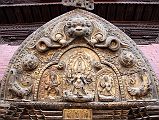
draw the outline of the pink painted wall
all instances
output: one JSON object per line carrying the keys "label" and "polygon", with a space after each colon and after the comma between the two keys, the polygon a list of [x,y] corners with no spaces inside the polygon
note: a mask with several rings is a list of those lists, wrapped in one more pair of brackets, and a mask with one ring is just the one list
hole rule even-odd
{"label": "pink painted wall", "polygon": [[[140,45],[138,46],[147,58],[149,61],[154,70],[155,71],[158,78],[159,80],[159,44],[154,44],[150,45]],[[0,80],[1,80],[3,76],[9,62],[9,61],[14,53],[17,49],[20,46],[11,46],[4,44],[5,45],[0,45]]]}

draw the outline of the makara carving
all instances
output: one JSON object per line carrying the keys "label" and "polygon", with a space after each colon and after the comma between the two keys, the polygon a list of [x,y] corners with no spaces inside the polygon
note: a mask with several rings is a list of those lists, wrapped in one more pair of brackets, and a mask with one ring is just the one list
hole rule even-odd
{"label": "makara carving", "polygon": [[80,102],[112,102],[128,100],[138,100],[155,99],[158,95],[158,88],[157,81],[149,65],[132,40],[117,28],[108,22],[93,14],[79,9],[76,9],[57,18],[47,23],[27,38],[17,53],[10,62],[9,69],[5,77],[3,78],[4,84],[2,84],[2,96],[6,99],[20,99],[46,101],[44,100],[63,102],[61,101]]}
{"label": "makara carving", "polygon": [[126,85],[127,83],[127,88],[128,92],[132,97],[134,99],[138,99],[138,98],[142,99],[142,97],[146,95],[150,89],[150,82],[151,84],[150,77],[148,75],[147,70],[144,68],[142,68],[139,72],[139,73],[133,75],[133,77],[131,77],[130,81],[127,82]]}
{"label": "makara carving", "polygon": [[31,93],[33,85],[33,83],[30,76],[29,75],[24,77],[25,76],[21,76],[19,75],[17,70],[15,69],[11,69],[9,73],[9,80],[8,78],[9,82],[9,87],[10,85],[9,90],[11,93],[13,99],[16,95],[18,98],[22,98],[21,99],[27,96]]}

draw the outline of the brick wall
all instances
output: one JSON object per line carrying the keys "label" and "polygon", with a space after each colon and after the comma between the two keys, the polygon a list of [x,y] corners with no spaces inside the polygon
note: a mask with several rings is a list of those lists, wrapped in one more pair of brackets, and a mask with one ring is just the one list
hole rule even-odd
{"label": "brick wall", "polygon": [[[138,46],[141,50],[145,56],[146,56],[154,70],[155,71],[158,78],[159,80],[159,44],[153,44],[151,45],[140,45]],[[9,62],[9,61],[14,53],[17,49],[20,46],[10,46],[6,44],[2,45],[0,45],[0,80],[1,80],[3,76]]]}

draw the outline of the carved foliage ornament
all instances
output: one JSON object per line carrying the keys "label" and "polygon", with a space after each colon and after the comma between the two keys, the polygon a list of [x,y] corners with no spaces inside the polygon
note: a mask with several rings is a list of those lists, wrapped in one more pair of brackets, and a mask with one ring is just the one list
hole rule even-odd
{"label": "carved foliage ornament", "polygon": [[3,79],[3,83],[1,87],[1,96],[5,99],[18,99],[35,100],[44,101],[42,100],[59,101],[84,102],[98,101],[103,102],[143,99],[141,100],[157,98],[158,94],[158,88],[157,81],[146,59],[140,52],[133,41],[126,35],[116,27],[107,21],[89,12],[78,9],[76,9],[52,20],[41,27],[27,38],[13,57],[9,65],[8,71]]}

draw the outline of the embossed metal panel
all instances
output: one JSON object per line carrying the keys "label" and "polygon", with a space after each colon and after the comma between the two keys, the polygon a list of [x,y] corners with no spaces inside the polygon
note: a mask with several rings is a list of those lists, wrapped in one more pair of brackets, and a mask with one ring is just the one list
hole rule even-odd
{"label": "embossed metal panel", "polygon": [[63,119],[66,120],[92,120],[92,110],[90,109],[64,109],[63,112]]}
{"label": "embossed metal panel", "polygon": [[[42,116],[42,119],[49,118],[62,118],[61,112],[58,112],[59,116],[47,116],[47,111],[62,111],[63,109],[63,115],[64,119],[92,119],[99,118],[108,119],[112,118],[127,119],[126,113],[128,113],[127,109],[131,108],[130,115],[134,116],[135,114],[133,107],[139,107],[139,114],[142,114],[140,110],[145,110],[140,108],[148,104],[157,104],[158,94],[159,91],[158,82],[148,62],[136,46],[136,44],[124,33],[116,27],[107,21],[89,12],[80,9],[76,9],[56,18],[42,26],[25,40],[20,47],[11,60],[7,72],[3,79],[1,89],[1,98],[14,108],[12,116],[16,115],[20,110],[19,119],[27,116],[32,118],[32,113],[34,113],[37,118]],[[40,111],[41,116],[36,115],[37,109]],[[99,111],[101,113],[103,112],[108,114],[102,115],[97,115]],[[17,105],[23,109],[17,109]],[[10,107],[5,109],[11,110]],[[90,109],[92,109],[93,115],[92,113]],[[143,115],[147,116],[147,113]]]}

